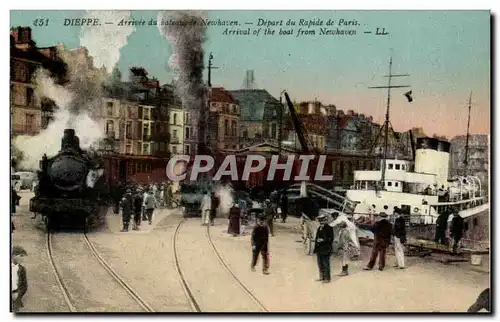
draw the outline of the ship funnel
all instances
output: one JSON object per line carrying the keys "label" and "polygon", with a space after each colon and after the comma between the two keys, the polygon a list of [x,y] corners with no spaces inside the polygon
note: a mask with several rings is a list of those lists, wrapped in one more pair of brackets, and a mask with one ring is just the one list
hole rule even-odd
{"label": "ship funnel", "polygon": [[448,186],[448,177],[450,154],[450,148],[451,144],[449,142],[440,140],[435,138],[423,137],[425,138],[418,138],[417,140],[415,158],[415,172],[420,173],[435,174],[437,183],[439,188]]}

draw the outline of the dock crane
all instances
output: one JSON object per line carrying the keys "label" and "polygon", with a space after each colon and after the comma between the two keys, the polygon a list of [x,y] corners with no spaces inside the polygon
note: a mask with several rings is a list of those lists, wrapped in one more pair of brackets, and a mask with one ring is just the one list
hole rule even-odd
{"label": "dock crane", "polygon": [[291,100],[286,90],[282,90],[282,95],[284,95],[288,108],[291,117],[293,122],[295,131],[297,135],[299,142],[302,148],[302,153],[309,153],[318,154],[321,152],[316,148],[314,147],[305,128],[295,112],[295,109]]}

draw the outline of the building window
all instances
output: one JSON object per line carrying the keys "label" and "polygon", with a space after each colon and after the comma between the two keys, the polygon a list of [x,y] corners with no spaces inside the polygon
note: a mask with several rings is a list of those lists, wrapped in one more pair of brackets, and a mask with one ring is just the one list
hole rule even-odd
{"label": "building window", "polygon": [[[277,125],[276,123],[272,123],[271,126],[271,138],[277,138]],[[314,139],[313,137],[313,141],[315,141]]]}
{"label": "building window", "polygon": [[185,139],[188,140],[190,139],[190,129],[191,128],[187,127],[185,129]]}
{"label": "building window", "polygon": [[33,88],[29,87],[27,87],[26,90],[26,105],[29,106],[33,104],[34,102],[34,92]]}
{"label": "building window", "polygon": [[25,127],[27,132],[30,133],[34,131],[35,125],[35,115],[31,114],[26,114],[26,122]]}
{"label": "building window", "polygon": [[106,122],[106,134],[110,134],[114,132],[114,122],[111,120],[110,120]]}
{"label": "building window", "polygon": [[402,170],[406,170],[404,169],[406,168],[404,164],[401,166]]}
{"label": "building window", "polygon": [[233,120],[232,123],[232,134],[233,136],[237,136],[237,125],[235,120]]}
{"label": "building window", "polygon": [[190,114],[191,113],[187,112],[185,114],[185,123],[188,123],[189,125],[190,121]]}
{"label": "building window", "polygon": [[132,121],[127,121],[126,126],[126,138],[128,139],[132,139]]}
{"label": "building window", "polygon": [[393,169],[393,164],[391,163],[388,164],[388,169],[391,170]]}
{"label": "building window", "polygon": [[225,136],[229,136],[230,135],[229,128],[229,122],[230,121],[226,120],[224,122],[224,134]]}
{"label": "building window", "polygon": [[107,102],[107,115],[108,117],[112,117],[113,115],[113,102]]}
{"label": "building window", "polygon": [[395,167],[396,170],[400,170],[400,164],[396,164]]}
{"label": "building window", "polygon": [[177,123],[177,113],[174,113],[173,118],[173,124],[176,125]]}
{"label": "building window", "polygon": [[145,120],[150,120],[150,109],[145,107],[144,106],[142,111],[143,113],[142,118]]}
{"label": "building window", "polygon": [[478,220],[479,219],[475,218],[473,220],[473,227],[477,227],[478,225]]}
{"label": "building window", "polygon": [[398,182],[395,182],[394,186],[397,187],[398,187],[399,183],[398,185]]}
{"label": "building window", "polygon": [[143,144],[142,147],[142,152],[144,155],[148,155],[149,153],[149,143],[145,143],[147,144]]}
{"label": "building window", "polygon": [[126,144],[126,149],[125,153],[128,154],[132,154],[132,144]]}
{"label": "building window", "polygon": [[177,146],[173,145],[175,146],[172,146],[172,152],[173,154],[177,154]]}
{"label": "building window", "polygon": [[185,145],[184,149],[184,153],[187,155],[190,155],[190,145]]}
{"label": "building window", "polygon": [[390,180],[388,183],[387,181],[387,186],[391,187],[392,186],[392,182]]}

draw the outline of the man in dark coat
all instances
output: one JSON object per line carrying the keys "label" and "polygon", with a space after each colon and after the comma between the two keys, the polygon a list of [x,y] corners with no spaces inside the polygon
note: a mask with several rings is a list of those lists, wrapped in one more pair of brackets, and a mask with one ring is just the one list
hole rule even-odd
{"label": "man in dark coat", "polygon": [[133,230],[139,230],[139,228],[141,224],[141,216],[143,200],[143,197],[141,189],[137,189],[133,197],[133,205],[134,221]]}
{"label": "man in dark coat", "polygon": [[211,197],[211,206],[209,218],[210,222],[210,225],[214,226],[214,222],[216,217],[217,211],[218,206],[219,208],[219,203],[220,203],[219,199],[215,194],[215,192],[212,192]]}
{"label": "man in dark coat", "polygon": [[450,234],[453,238],[453,252],[456,253],[457,251],[458,245],[463,236],[464,222],[463,218],[458,214],[458,211],[454,211],[454,216],[451,223]]}
{"label": "man in dark coat", "polygon": [[22,297],[24,296],[28,288],[26,268],[22,265],[22,261],[23,257],[27,255],[26,251],[22,247],[14,246],[12,250],[12,261],[11,265],[12,269],[11,274],[12,274],[11,279],[11,300],[12,298],[11,306],[12,312],[16,312],[23,307]]}
{"label": "man in dark coat", "polygon": [[324,214],[317,217],[320,224],[316,233],[314,252],[316,253],[317,257],[317,262],[319,270],[319,279],[316,281],[320,281],[324,283],[329,283],[331,279],[330,261],[333,249],[332,249],[334,237],[333,228],[327,224],[327,218]]}
{"label": "man in dark coat", "polygon": [[11,230],[13,231],[15,230],[15,226],[12,217],[16,211],[16,209],[19,204],[21,198],[17,193],[14,188],[15,187],[11,187],[11,206],[10,210],[11,214]]}
{"label": "man in dark coat", "polygon": [[383,212],[378,215],[381,219],[376,222],[373,227],[374,239],[370,260],[368,264],[363,270],[372,270],[374,266],[378,256],[379,256],[379,270],[382,271],[385,266],[385,259],[387,249],[390,244],[390,241],[392,233],[392,227],[391,223],[387,219],[387,214]]}
{"label": "man in dark coat", "polygon": [[263,216],[259,215],[257,219],[257,226],[253,229],[251,239],[252,253],[251,270],[255,272],[255,266],[256,266],[259,254],[262,256],[263,264],[263,274],[268,275],[269,273],[269,251],[268,247],[269,241],[269,230],[265,223]]}
{"label": "man in dark coat", "polygon": [[134,211],[134,204],[133,197],[131,191],[132,190],[127,190],[121,201],[122,213],[123,228],[120,232],[128,232],[130,220]]}
{"label": "man in dark coat", "polygon": [[478,312],[482,309],[484,309],[489,312],[490,312],[490,288],[487,288],[480,293],[474,304],[470,306],[467,312]]}
{"label": "man in dark coat", "polygon": [[288,212],[288,198],[286,192],[283,192],[281,199],[281,203],[280,205],[281,211],[281,215],[282,223],[285,223],[287,218]]}
{"label": "man in dark coat", "polygon": [[446,244],[446,231],[448,224],[449,213],[447,210],[440,214],[436,220],[436,225],[435,242],[444,245]]}

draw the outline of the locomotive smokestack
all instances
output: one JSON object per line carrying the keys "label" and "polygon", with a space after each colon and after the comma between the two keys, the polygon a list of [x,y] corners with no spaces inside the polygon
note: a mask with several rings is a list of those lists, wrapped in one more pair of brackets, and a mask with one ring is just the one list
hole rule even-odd
{"label": "locomotive smokestack", "polygon": [[74,129],[65,129],[64,132],[63,136],[61,140],[61,150],[65,149],[66,147],[75,148],[79,149],[80,148],[78,135],[77,137]]}

